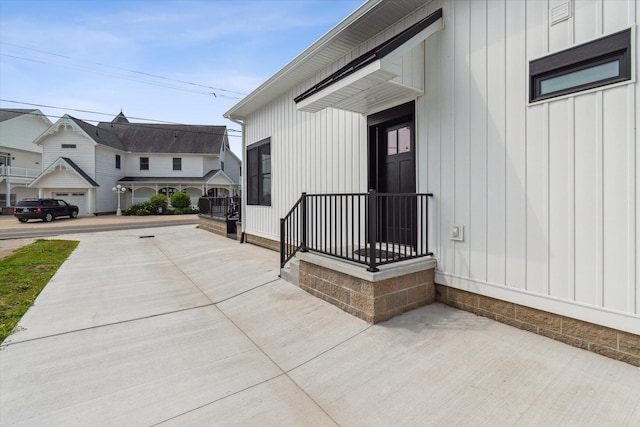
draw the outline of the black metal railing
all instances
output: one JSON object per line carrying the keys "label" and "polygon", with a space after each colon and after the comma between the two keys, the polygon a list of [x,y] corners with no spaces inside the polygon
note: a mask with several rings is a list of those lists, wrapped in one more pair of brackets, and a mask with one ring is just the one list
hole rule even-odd
{"label": "black metal railing", "polygon": [[239,196],[235,196],[233,197],[201,197],[198,202],[199,214],[213,217],[228,219],[235,219],[240,221],[241,215],[241,201]]}
{"label": "black metal railing", "polygon": [[304,193],[287,215],[281,219],[280,230],[281,268],[299,251],[310,251],[353,262],[366,265],[368,271],[378,271],[378,266],[432,255],[428,248],[428,200],[432,193],[393,194],[389,193],[378,193],[373,190],[367,193],[327,194],[308,194]]}
{"label": "black metal railing", "polygon": [[294,205],[284,218],[280,219],[280,248],[281,268],[305,245],[302,236],[306,235],[306,228],[302,226],[307,223],[302,219],[306,217],[306,212],[303,212],[302,204],[307,194],[303,193],[300,199]]}

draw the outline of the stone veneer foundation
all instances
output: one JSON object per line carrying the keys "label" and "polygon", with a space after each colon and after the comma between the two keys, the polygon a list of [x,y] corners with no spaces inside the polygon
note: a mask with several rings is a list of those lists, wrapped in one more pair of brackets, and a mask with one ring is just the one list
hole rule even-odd
{"label": "stone veneer foundation", "polygon": [[280,252],[280,242],[250,234],[245,234],[245,242],[248,243],[278,252]]}
{"label": "stone veneer foundation", "polygon": [[418,307],[434,302],[435,298],[434,276],[435,272],[435,261],[431,260],[414,261],[403,265],[399,264],[376,273],[367,272],[365,266],[356,266],[325,259],[319,256],[310,254],[302,254],[299,267],[299,286],[311,294],[328,302],[353,315],[371,323],[378,323]]}
{"label": "stone veneer foundation", "polygon": [[438,284],[436,284],[436,300],[442,303],[528,331],[583,349],[640,367],[640,336],[629,333],[539,310]]}
{"label": "stone veneer foundation", "polygon": [[199,228],[203,229],[212,233],[227,237],[227,225],[225,219],[205,216],[199,216]]}

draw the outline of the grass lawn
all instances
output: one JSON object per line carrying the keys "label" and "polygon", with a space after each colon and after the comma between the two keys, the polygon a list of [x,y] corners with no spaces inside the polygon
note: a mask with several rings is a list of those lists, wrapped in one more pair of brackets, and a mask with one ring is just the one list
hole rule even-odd
{"label": "grass lawn", "polygon": [[19,249],[11,255],[0,260],[0,344],[9,335],[15,326],[33,303],[41,291],[62,264],[78,245],[78,241],[52,240],[44,240],[40,239],[29,245]]}

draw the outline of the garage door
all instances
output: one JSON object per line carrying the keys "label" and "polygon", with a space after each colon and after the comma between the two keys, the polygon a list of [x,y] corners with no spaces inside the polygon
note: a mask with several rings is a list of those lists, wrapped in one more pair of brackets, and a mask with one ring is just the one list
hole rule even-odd
{"label": "garage door", "polygon": [[79,206],[79,216],[86,216],[86,193],[72,192],[65,192],[63,193],[54,193],[54,198],[64,200],[70,204]]}

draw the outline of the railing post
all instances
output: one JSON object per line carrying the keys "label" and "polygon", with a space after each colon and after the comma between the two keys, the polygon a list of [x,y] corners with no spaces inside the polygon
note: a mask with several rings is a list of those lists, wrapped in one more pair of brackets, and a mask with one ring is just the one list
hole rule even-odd
{"label": "railing post", "polygon": [[280,218],[280,264],[281,268],[284,266],[286,257],[285,250],[285,220],[282,218]]}
{"label": "railing post", "polygon": [[427,220],[425,233],[426,239],[426,251],[428,256],[433,256],[433,252],[430,252],[429,249],[428,228],[429,223],[428,219],[428,215],[429,209],[428,210],[429,202],[429,197],[433,197],[433,193],[427,193],[426,196],[426,215],[425,213]]}
{"label": "railing post", "polygon": [[369,246],[368,250],[369,254],[369,267],[366,271],[375,272],[380,271],[377,267],[376,260],[377,226],[378,217],[377,212],[377,199],[378,199],[376,190],[371,189],[368,194],[368,220],[369,242]]}
{"label": "railing post", "polygon": [[301,209],[301,252],[308,252],[307,245],[307,193],[303,191],[301,200],[302,204]]}

